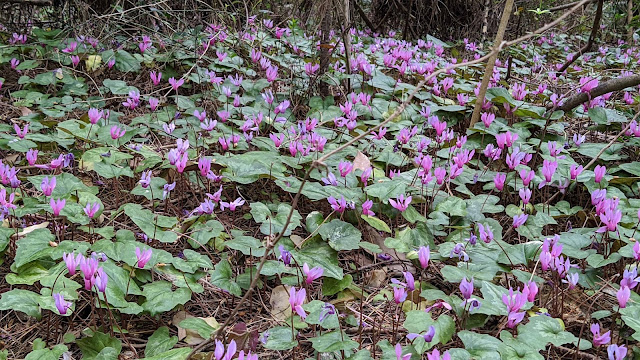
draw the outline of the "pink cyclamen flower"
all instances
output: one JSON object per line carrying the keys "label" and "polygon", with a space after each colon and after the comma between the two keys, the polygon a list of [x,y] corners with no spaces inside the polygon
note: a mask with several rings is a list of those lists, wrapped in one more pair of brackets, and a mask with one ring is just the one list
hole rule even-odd
{"label": "pink cyclamen flower", "polygon": [[65,206],[66,204],[66,199],[62,199],[54,200],[52,197],[50,201],[50,206],[52,210],[54,216],[59,216],[61,211]]}
{"label": "pink cyclamen flower", "polygon": [[151,182],[152,171],[150,170],[145,170],[147,171],[143,171],[141,175],[141,180],[140,178],[139,183],[144,189],[148,188]]}
{"label": "pink cyclamen flower", "polygon": [[277,78],[278,74],[278,67],[276,66],[270,66],[266,71],[266,78],[268,82],[272,82]]}
{"label": "pink cyclamen flower", "polygon": [[88,116],[91,124],[97,124],[100,119],[104,116],[104,111],[99,111],[98,109],[94,108],[90,108],[90,109],[88,112]]}
{"label": "pink cyclamen flower", "polygon": [[307,315],[302,306],[306,297],[306,290],[303,288],[297,291],[296,291],[295,287],[290,287],[290,296],[289,301],[292,311],[296,312],[304,321]]}
{"label": "pink cyclamen flower", "polygon": [[628,286],[623,286],[617,291],[616,295],[619,305],[620,308],[626,308],[627,303],[630,297],[631,292]]}
{"label": "pink cyclamen flower", "polygon": [[371,210],[373,203],[373,201],[371,200],[366,200],[362,205],[362,214],[368,216],[375,216],[375,213],[372,211]]}
{"label": "pink cyclamen flower", "polygon": [[483,224],[479,223],[477,224],[480,238],[482,241],[488,244],[489,243],[494,239],[494,235],[491,229],[488,224],[486,227]]}
{"label": "pink cyclamen flower", "polygon": [[63,253],[63,260],[68,270],[70,275],[73,276],[75,273],[77,268],[80,263],[81,259],[83,258],[82,254],[78,254],[78,255],[74,257],[74,253],[69,253],[68,255],[65,251],[65,253]]}
{"label": "pink cyclamen flower", "polygon": [[235,201],[229,202],[220,201],[220,209],[224,211],[227,207],[230,211],[235,211],[237,207],[238,207],[242,206],[245,202],[246,201],[239,197],[234,200]]}
{"label": "pink cyclamen flower", "polygon": [[496,188],[498,191],[502,191],[503,190],[506,178],[506,174],[502,173],[497,173],[494,177],[494,184]]}
{"label": "pink cyclamen flower", "polygon": [[422,269],[426,269],[428,267],[430,258],[430,249],[428,245],[426,246],[421,246],[418,250],[418,258]]}
{"label": "pink cyclamen flower", "polygon": [[395,344],[395,348],[396,360],[410,360],[411,358],[411,353],[403,355],[402,354],[402,348],[400,343]]}
{"label": "pink cyclamen flower", "polygon": [[56,186],[56,178],[57,177],[53,176],[50,178],[46,176],[42,179],[41,186],[41,188],[45,196],[51,196],[52,193]]}
{"label": "pink cyclamen flower", "polygon": [[522,294],[526,296],[528,302],[534,302],[537,295],[539,289],[537,285],[534,281],[530,281],[523,287]]}
{"label": "pink cyclamen flower", "polygon": [[95,277],[93,281],[95,286],[97,287],[98,291],[103,293],[106,291],[106,287],[108,282],[108,277],[103,268],[101,267],[97,269]]}
{"label": "pink cyclamen flower", "polygon": [[150,73],[150,77],[154,86],[160,85],[159,84],[160,82],[162,77],[162,73],[161,72],[151,71]]}
{"label": "pink cyclamen flower", "polygon": [[311,269],[310,269],[308,264],[304,262],[303,267],[303,274],[304,272],[306,278],[305,280],[306,284],[310,284],[315,280],[321,277],[322,277],[324,271],[322,267],[315,267]]}
{"label": "pink cyclamen flower", "polygon": [[520,227],[522,225],[527,221],[528,215],[529,214],[522,214],[518,215],[515,215],[513,218],[513,227],[516,228]]}
{"label": "pink cyclamen flower", "polygon": [[16,67],[19,65],[20,61],[16,58],[12,58],[10,61],[10,65],[13,70],[16,70]]}
{"label": "pink cyclamen flower", "polygon": [[578,166],[576,164],[572,164],[570,167],[570,176],[571,180],[575,180],[577,177],[577,176],[581,174],[583,170],[583,166],[582,165]]}
{"label": "pink cyclamen flower", "polygon": [[87,203],[83,210],[84,210],[85,214],[91,219],[93,218],[100,208],[100,204],[97,202],[93,203]]}
{"label": "pink cyclamen flower", "polygon": [[[155,111],[157,108],[159,104],[159,99],[158,99],[154,97],[150,97],[148,100],[151,111]],[[162,124],[165,125],[167,124]]]}
{"label": "pink cyclamen flower", "polygon": [[596,183],[600,183],[606,172],[606,168],[605,166],[597,165],[594,170],[594,180]]}
{"label": "pink cyclamen flower", "polygon": [[394,297],[394,301],[396,304],[400,304],[404,302],[405,301],[407,297],[407,293],[405,288],[401,286],[396,286],[398,287],[393,287]]}
{"label": "pink cyclamen flower", "polygon": [[514,292],[510,286],[508,294],[502,294],[502,301],[504,305],[506,305],[508,313],[520,311],[525,304],[527,300],[527,296],[525,294],[521,293]]}
{"label": "pink cyclamen flower", "polygon": [[36,149],[29,149],[26,154],[26,156],[25,156],[27,160],[29,165],[32,166],[37,162],[38,154],[38,150]]}
{"label": "pink cyclamen flower", "polygon": [[150,248],[146,250],[142,251],[139,247],[136,247],[135,252],[137,259],[136,266],[141,269],[142,269],[151,258],[152,254],[152,249]]}
{"label": "pink cyclamen flower", "polygon": [[593,336],[593,345],[596,346],[600,346],[608,344],[611,340],[610,333],[612,332],[608,331],[603,334],[601,334],[600,329],[600,324],[598,323],[593,323],[590,327],[590,331],[592,332]]}
{"label": "pink cyclamen flower", "polygon": [[73,55],[69,58],[71,58],[71,62],[73,67],[75,68],[80,63],[80,59],[78,55]]}
{"label": "pink cyclamen flower", "polygon": [[372,171],[372,167],[369,167],[363,171],[360,177],[362,183],[366,186],[368,182],[368,180],[371,175]]}
{"label": "pink cyclamen flower", "polygon": [[395,208],[401,212],[403,212],[407,209],[410,204],[412,200],[412,196],[408,196],[405,199],[404,194],[400,194],[396,199],[398,200],[390,199],[389,198],[389,203]]}
{"label": "pink cyclamen flower", "polygon": [[513,328],[523,320],[524,318],[525,313],[523,312],[510,312],[508,315],[508,320],[506,325],[507,327],[512,329]]}
{"label": "pink cyclamen flower", "polygon": [[351,172],[353,168],[353,164],[351,162],[347,161],[344,161],[339,163],[339,171],[341,176],[344,177],[345,177]]}
{"label": "pink cyclamen flower", "polygon": [[22,130],[17,124],[14,124],[14,129],[16,133],[16,134],[20,139],[24,139],[28,132],[29,125],[27,122]]}
{"label": "pink cyclamen flower", "polygon": [[181,78],[177,80],[173,77],[170,77],[168,81],[172,87],[173,91],[177,91],[179,87],[183,85],[185,80],[182,78]]}
{"label": "pink cyclamen flower", "polygon": [[636,261],[640,261],[640,242],[638,241],[636,241],[633,247],[633,252],[634,258]]}
{"label": "pink cyclamen flower", "polygon": [[581,92],[585,93],[589,93],[590,92],[596,87],[597,87],[599,82],[598,79],[589,77],[584,77],[579,80],[581,88]]}
{"label": "pink cyclamen flower", "polygon": [[61,315],[66,315],[68,309],[71,307],[72,303],[70,302],[65,301],[63,295],[59,293],[54,293],[53,296],[55,304],[55,305],[57,309]]}
{"label": "pink cyclamen flower", "polygon": [[469,282],[465,276],[460,283],[459,288],[462,294],[464,299],[468,300],[471,298],[474,288],[473,281],[474,283],[473,277]]}
{"label": "pink cyclamen flower", "polygon": [[624,344],[619,346],[615,344],[614,344],[607,346],[608,359],[611,360],[623,360],[626,356],[628,351]]}
{"label": "pink cyclamen flower", "polygon": [[115,125],[110,128],[110,135],[113,140],[119,139],[120,138],[125,135],[126,131],[125,129],[120,127],[116,125]]}

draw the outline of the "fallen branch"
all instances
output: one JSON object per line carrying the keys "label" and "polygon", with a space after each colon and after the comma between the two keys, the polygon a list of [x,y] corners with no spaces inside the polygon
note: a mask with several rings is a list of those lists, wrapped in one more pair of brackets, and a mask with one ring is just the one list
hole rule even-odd
{"label": "fallen branch", "polygon": [[595,16],[590,35],[586,44],[565,63],[559,70],[560,73],[564,72],[568,67],[585,53],[589,51],[593,45],[598,32],[600,28],[600,24],[602,16],[603,6],[604,0],[598,0],[598,4]]}
{"label": "fallen branch", "polygon": [[0,3],[12,3],[28,5],[34,5],[43,6],[52,5],[52,0],[0,0]]}
{"label": "fallen branch", "polygon": [[[574,6],[580,2],[577,1],[575,2],[574,2],[553,7],[547,10],[550,12],[560,11],[571,7]],[[581,5],[584,5],[597,1],[598,0],[590,0],[585,3]]]}
{"label": "fallen branch", "polygon": [[364,11],[358,3],[357,1],[354,1],[354,6],[360,16],[369,28],[371,31],[375,32],[376,28],[371,21],[367,16]]}
{"label": "fallen branch", "polygon": [[593,89],[592,89],[590,93],[579,93],[568,98],[558,109],[567,112],[584,103],[593,98],[612,92],[635,86],[640,84],[640,75],[633,75],[625,77],[612,79],[602,83]]}

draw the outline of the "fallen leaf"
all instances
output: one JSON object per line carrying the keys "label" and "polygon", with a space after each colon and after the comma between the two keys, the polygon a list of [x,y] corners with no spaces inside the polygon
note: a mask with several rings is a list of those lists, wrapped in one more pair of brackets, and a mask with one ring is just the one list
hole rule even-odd
{"label": "fallen leaf", "polygon": [[274,319],[278,321],[283,321],[288,318],[291,314],[291,307],[289,303],[289,292],[287,288],[283,285],[279,285],[273,289],[269,300],[271,308],[271,314]]}
{"label": "fallen leaf", "polygon": [[303,244],[304,240],[305,239],[300,236],[294,234],[290,236],[290,240],[292,240],[296,246],[296,247],[300,248],[299,247]]}
{"label": "fallen leaf", "polygon": [[361,152],[359,150],[353,162],[353,170],[357,170],[358,169],[363,171],[371,167],[371,163],[368,157]]}
{"label": "fallen leaf", "polygon": [[368,282],[368,285],[372,287],[377,288],[381,287],[385,285],[386,276],[386,271],[382,269],[376,269],[372,271],[371,272],[371,276]]}
{"label": "fallen leaf", "polygon": [[[25,228],[24,229],[23,231],[17,234],[17,236],[18,238],[23,237],[32,232],[38,229],[45,228],[49,225],[49,222],[46,222],[45,220],[45,222],[35,225],[30,226]],[[14,235],[11,236],[15,236],[15,233]]]}

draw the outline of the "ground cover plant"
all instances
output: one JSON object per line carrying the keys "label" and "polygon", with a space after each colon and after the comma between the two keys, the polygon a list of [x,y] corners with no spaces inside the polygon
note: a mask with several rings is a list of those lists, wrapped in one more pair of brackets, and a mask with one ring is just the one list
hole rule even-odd
{"label": "ground cover plant", "polygon": [[[594,50],[576,54],[586,36],[571,36],[561,28],[574,8],[545,28],[492,49],[467,39],[445,42],[433,37],[404,42],[395,32],[380,34],[357,28],[331,31],[323,44],[318,33],[306,33],[294,19],[278,23],[266,15],[250,16],[240,31],[220,23],[204,24],[166,36],[156,33],[122,35],[109,39],[39,27],[4,34],[7,45],[0,46],[0,220],[0,320],[1,358],[52,359],[381,359],[459,359],[634,358],[640,351],[639,243],[635,240],[640,222],[639,88],[640,48],[637,37],[625,42],[603,25]],[[469,125],[487,58],[499,53],[477,124]],[[320,52],[329,50],[328,69],[321,69]]]}

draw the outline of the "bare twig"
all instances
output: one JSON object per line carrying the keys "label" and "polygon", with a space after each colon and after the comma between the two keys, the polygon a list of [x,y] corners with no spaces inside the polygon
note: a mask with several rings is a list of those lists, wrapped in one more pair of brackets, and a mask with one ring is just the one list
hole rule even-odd
{"label": "bare twig", "polygon": [[[557,6],[553,7],[548,9],[549,12],[552,12],[564,10],[572,7],[581,2],[577,1],[575,2],[574,2]],[[589,0],[584,3],[585,4],[580,4],[580,6],[585,5],[589,3],[597,1],[598,0]]]}
{"label": "bare twig", "polygon": [[562,73],[574,62],[585,53],[590,50],[594,42],[598,32],[600,28],[600,24],[601,20],[604,0],[598,0],[598,5],[594,19],[591,32],[587,42],[580,50],[576,53],[560,68],[558,72]]}
{"label": "bare twig", "polygon": [[568,98],[558,109],[567,112],[595,97],[615,91],[619,91],[628,87],[632,87],[640,84],[640,75],[637,74],[625,77],[612,79],[600,84],[588,93],[579,93]]}

